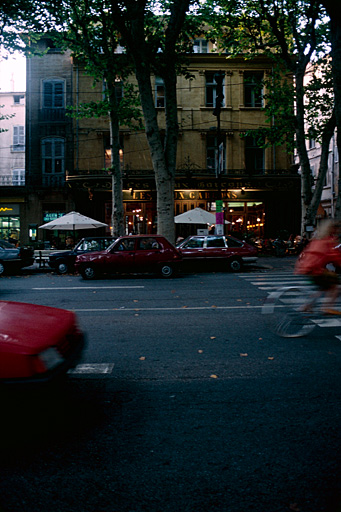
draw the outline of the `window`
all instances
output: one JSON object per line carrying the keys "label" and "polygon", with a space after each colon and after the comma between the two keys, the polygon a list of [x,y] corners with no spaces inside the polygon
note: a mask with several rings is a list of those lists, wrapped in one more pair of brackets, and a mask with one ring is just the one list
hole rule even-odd
{"label": "window", "polygon": [[244,244],[243,243],[237,240],[227,237],[227,243],[228,247],[240,247]]}
{"label": "window", "polygon": [[135,240],[133,239],[124,239],[114,246],[112,250],[115,251],[133,251],[135,247]]}
{"label": "window", "polygon": [[258,145],[255,137],[250,136],[245,138],[245,160],[246,170],[251,172],[254,171],[264,171],[264,149]]}
{"label": "window", "polygon": [[144,238],[138,241],[138,248],[139,250],[143,250],[160,249],[160,245],[159,244],[155,238]]}
{"label": "window", "polygon": [[226,247],[225,246],[225,241],[223,237],[209,237],[211,238],[207,238],[207,247],[218,248]]}
{"label": "window", "polygon": [[45,80],[43,83],[43,108],[50,109],[59,109],[64,108],[64,81],[57,79],[52,80]]}
{"label": "window", "polygon": [[195,39],[193,45],[193,53],[208,53],[208,41],[204,39],[198,38],[199,39]]}
{"label": "window", "polygon": [[163,79],[159,77],[155,77],[155,103],[156,107],[165,107],[165,92]]}
{"label": "window", "polygon": [[[216,105],[217,87],[217,83],[215,79],[215,72],[207,72],[206,75],[206,98],[205,105],[208,107],[215,107]],[[223,91],[224,91],[224,87],[225,81],[224,78],[222,83],[223,87]],[[225,106],[225,101],[223,98],[222,105],[223,106]]]}
{"label": "window", "polygon": [[12,176],[12,185],[15,186],[24,186],[25,184],[25,169],[13,169]]}
{"label": "window", "polygon": [[263,72],[244,72],[244,103],[245,107],[263,107]]}
{"label": "window", "polygon": [[204,246],[205,238],[203,237],[199,237],[201,238],[191,238],[188,242],[184,244],[183,248],[190,249],[203,248]]}
{"label": "window", "polygon": [[63,138],[47,138],[42,140],[42,170],[44,174],[60,174],[64,173],[64,153],[65,149],[64,147],[65,143]]}
{"label": "window", "polygon": [[316,145],[315,139],[311,138],[308,141],[308,149],[313,149],[317,146]]}
{"label": "window", "polygon": [[17,152],[21,152],[25,151],[25,127],[23,126],[14,126],[13,129],[13,142],[12,151]]}
{"label": "window", "polygon": [[13,101],[14,105],[24,105],[25,100],[25,96],[23,95],[14,95],[13,97]]}
{"label": "window", "polygon": [[[211,169],[213,171],[217,171],[218,159],[218,150],[217,137],[214,135],[207,134],[206,145],[206,159],[207,169]],[[221,169],[226,169],[225,160],[226,151],[225,150],[225,145],[223,142],[223,161],[221,165]]]}

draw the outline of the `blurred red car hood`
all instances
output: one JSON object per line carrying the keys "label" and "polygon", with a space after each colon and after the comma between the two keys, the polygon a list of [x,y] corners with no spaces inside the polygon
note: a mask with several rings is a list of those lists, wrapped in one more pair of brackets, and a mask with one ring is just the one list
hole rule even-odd
{"label": "blurred red car hood", "polygon": [[5,347],[7,352],[17,352],[34,353],[52,345],[57,344],[61,337],[69,332],[71,327],[75,325],[75,315],[73,312],[56,308],[31,304],[14,302],[0,301],[0,350]]}

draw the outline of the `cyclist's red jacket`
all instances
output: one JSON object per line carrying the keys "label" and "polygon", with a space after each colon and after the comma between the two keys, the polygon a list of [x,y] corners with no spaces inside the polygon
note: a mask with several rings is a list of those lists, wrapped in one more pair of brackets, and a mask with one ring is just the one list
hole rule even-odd
{"label": "cyclist's red jacket", "polygon": [[332,263],[336,267],[341,267],[341,250],[335,247],[337,243],[337,239],[332,237],[328,237],[320,240],[312,240],[306,248],[301,254],[296,263],[295,268],[295,274],[316,275],[322,274],[328,264]]}

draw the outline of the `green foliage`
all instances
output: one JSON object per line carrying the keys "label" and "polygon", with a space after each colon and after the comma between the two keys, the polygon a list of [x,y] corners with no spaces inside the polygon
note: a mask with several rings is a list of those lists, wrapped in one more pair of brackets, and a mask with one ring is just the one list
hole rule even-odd
{"label": "green foliage", "polygon": [[[0,121],[7,120],[12,118],[15,117],[15,114],[4,114],[0,112]],[[1,127],[0,128],[0,133],[2,133],[7,131],[9,130]],[[0,105],[0,109],[4,107],[4,105]]]}
{"label": "green foliage", "polygon": [[[135,130],[139,130],[143,129],[140,103],[138,94],[133,84],[126,84],[124,86],[122,98],[115,103],[115,116],[117,116],[119,124],[127,126],[131,129]],[[76,107],[67,107],[68,115],[78,119],[96,117],[94,118],[108,117],[113,108],[107,93],[105,90],[105,98],[101,101],[97,102],[93,101],[86,103],[82,103]]]}
{"label": "green foliage", "polygon": [[323,134],[327,124],[333,113],[334,103],[333,84],[331,64],[331,60],[328,58],[324,59],[320,59],[312,66],[311,71],[308,75],[310,79],[308,84],[305,89],[306,102],[306,117],[309,128],[306,138],[311,138],[316,140],[321,143]]}

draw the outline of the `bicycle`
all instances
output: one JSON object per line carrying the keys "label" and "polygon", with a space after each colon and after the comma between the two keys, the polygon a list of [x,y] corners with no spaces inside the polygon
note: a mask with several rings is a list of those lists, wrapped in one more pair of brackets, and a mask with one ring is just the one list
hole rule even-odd
{"label": "bicycle", "polygon": [[317,287],[312,284],[307,287],[294,286],[282,287],[275,291],[270,293],[264,303],[261,311],[270,330],[281,337],[288,338],[302,337],[307,335],[313,331],[317,324],[317,319],[321,319],[321,314],[328,317],[325,313],[321,313],[321,309],[323,309],[324,297],[319,291]]}

